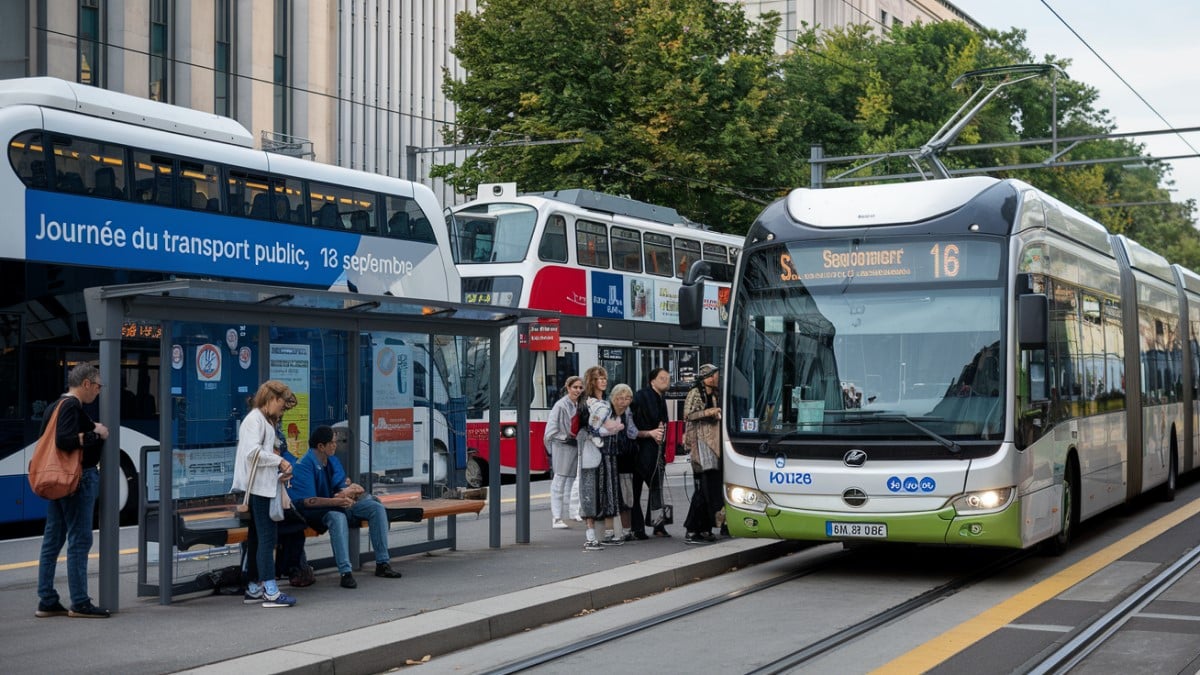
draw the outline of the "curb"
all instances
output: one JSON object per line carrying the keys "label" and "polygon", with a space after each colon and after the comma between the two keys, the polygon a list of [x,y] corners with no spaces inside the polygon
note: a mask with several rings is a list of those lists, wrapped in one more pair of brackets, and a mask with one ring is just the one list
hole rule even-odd
{"label": "curb", "polygon": [[804,548],[805,542],[752,539],[728,539],[718,543],[557,582],[395,620],[182,671],[191,674],[239,673],[313,675],[383,672],[429,656],[439,656],[575,616],[584,610],[596,610],[719,575],[727,571],[775,559]]}

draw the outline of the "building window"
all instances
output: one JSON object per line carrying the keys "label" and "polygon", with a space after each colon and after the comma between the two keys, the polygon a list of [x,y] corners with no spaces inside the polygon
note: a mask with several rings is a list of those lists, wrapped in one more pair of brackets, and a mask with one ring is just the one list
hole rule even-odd
{"label": "building window", "polygon": [[232,79],[231,64],[232,60],[231,37],[232,33],[231,26],[232,17],[231,0],[216,0],[215,14],[214,83],[214,113],[231,118],[233,113],[232,106]]}
{"label": "building window", "polygon": [[288,79],[289,27],[288,0],[276,0],[274,16],[274,49],[273,70],[274,92],[274,132],[285,134],[290,133],[290,89]]}
{"label": "building window", "polygon": [[81,0],[79,12],[78,59],[77,81],[83,84],[95,86],[103,86],[101,55],[101,12],[98,0]]}
{"label": "building window", "polygon": [[168,0],[151,0],[149,80],[149,98],[156,101],[169,102],[169,61]]}

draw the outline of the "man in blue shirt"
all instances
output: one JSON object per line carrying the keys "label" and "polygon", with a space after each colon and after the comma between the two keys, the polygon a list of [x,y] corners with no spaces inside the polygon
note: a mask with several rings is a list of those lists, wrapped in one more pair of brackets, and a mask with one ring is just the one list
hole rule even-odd
{"label": "man in blue shirt", "polygon": [[328,529],[332,551],[340,574],[342,588],[356,588],[357,584],[352,575],[348,543],[349,518],[368,521],[370,539],[376,560],[375,577],[398,578],[402,575],[391,567],[387,536],[388,524],[386,508],[373,496],[367,495],[361,486],[350,481],[335,455],[336,445],[332,428],[327,425],[315,428],[309,439],[310,451],[294,465],[289,494],[296,508],[314,525],[320,524]]}

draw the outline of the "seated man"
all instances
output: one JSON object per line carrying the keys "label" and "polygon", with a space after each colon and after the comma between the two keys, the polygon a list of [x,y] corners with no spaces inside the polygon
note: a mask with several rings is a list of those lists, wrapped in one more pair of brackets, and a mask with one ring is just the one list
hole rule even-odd
{"label": "seated man", "polygon": [[375,577],[400,578],[402,573],[391,569],[387,538],[388,524],[386,508],[373,496],[367,495],[362,487],[350,481],[335,455],[336,447],[332,427],[319,425],[309,437],[310,451],[293,466],[293,476],[288,490],[295,507],[318,530],[328,529],[332,551],[340,574],[342,588],[356,588],[357,584],[351,573],[348,542],[348,518],[368,521],[370,538],[376,561]]}

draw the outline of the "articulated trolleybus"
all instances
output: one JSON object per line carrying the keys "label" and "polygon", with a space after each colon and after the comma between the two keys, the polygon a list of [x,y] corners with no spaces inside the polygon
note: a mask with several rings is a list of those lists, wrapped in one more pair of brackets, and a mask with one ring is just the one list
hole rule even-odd
{"label": "articulated trolleybus", "polygon": [[[50,78],[0,81],[0,136],[7,151],[0,165],[0,260],[0,523],[43,519],[47,503],[31,494],[25,474],[44,408],[63,392],[67,370],[77,362],[97,360],[97,349],[89,338],[82,289],[95,286],[162,280],[176,276],[228,279],[456,302],[461,292],[440,207],[433,193],[419,184],[256,150],[253,136],[235,120]],[[346,337],[268,327],[271,350],[260,354],[259,326],[200,326],[172,346],[172,363],[159,363],[160,326],[132,324],[123,327],[121,381],[105,384],[121,388],[121,515],[137,512],[139,448],[156,443],[159,414],[176,406],[181,425],[175,448],[195,448],[185,473],[192,483],[231,478],[219,451],[236,440],[236,427],[257,385],[260,360],[287,361],[290,380],[302,403],[284,419],[290,447],[304,449],[310,424],[345,422],[346,393],[329,367],[347,347]],[[411,367],[397,369],[409,379],[394,384],[412,408],[411,468],[413,475],[429,471],[430,445],[449,443],[442,411],[421,406],[420,398],[435,399],[422,374],[423,336],[373,335],[362,343],[412,359]],[[200,349],[224,356],[225,368],[197,375]],[[190,386],[204,389],[203,405],[181,405]],[[172,392],[159,392],[159,368],[172,368]],[[439,440],[428,441],[431,415]]]}
{"label": "articulated trolleybus", "polygon": [[[568,375],[581,375],[590,366],[601,365],[609,372],[609,388],[625,382],[636,390],[645,385],[650,368],[666,366],[677,380],[690,380],[701,362],[716,360],[725,341],[729,287],[742,238],[691,226],[673,209],[588,190],[566,190],[518,195],[515,183],[481,185],[476,200],[454,208],[450,224],[454,255],[462,280],[463,301],[560,312],[560,349],[535,360],[531,418],[531,472],[550,471],[542,439],[546,417]],[[467,355],[465,370],[474,376],[464,388],[468,396],[468,483],[481,482],[488,474],[487,352],[476,350],[478,358]],[[518,344],[516,330],[507,330],[501,339],[501,472],[514,473],[516,464],[516,385],[514,375]],[[714,279],[704,300],[698,331],[681,331],[678,321],[678,291],[686,270],[698,259],[708,262]],[[682,422],[673,421],[668,428],[668,452],[680,436]]]}
{"label": "articulated trolleybus", "polygon": [[[815,540],[870,540],[1024,548],[1042,542],[1050,552],[1063,550],[1080,521],[1153,489],[1172,499],[1178,474],[1197,466],[1197,333],[1200,328],[1200,277],[1100,225],[1064,204],[1020,181],[975,177],[907,184],[796,191],[765,209],[749,231],[734,287],[725,384],[724,473],[728,528],[736,536]],[[692,324],[702,282],[681,291],[681,323]]]}

